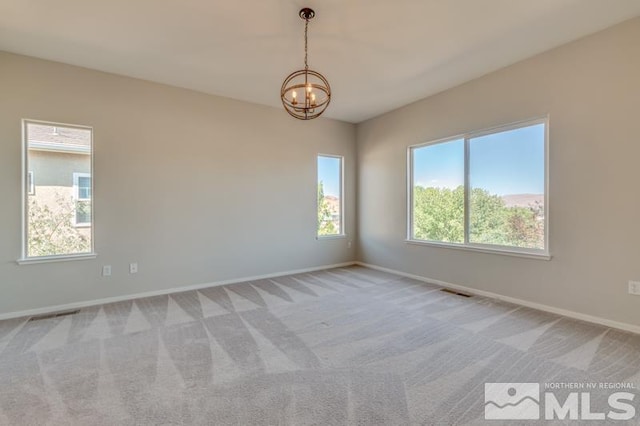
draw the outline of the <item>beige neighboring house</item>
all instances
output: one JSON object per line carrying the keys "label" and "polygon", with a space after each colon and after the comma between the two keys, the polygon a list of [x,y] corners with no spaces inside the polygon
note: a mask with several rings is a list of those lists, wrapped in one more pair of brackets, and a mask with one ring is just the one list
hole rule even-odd
{"label": "beige neighboring house", "polygon": [[90,238],[91,232],[91,201],[92,195],[91,174],[91,130],[87,129],[55,126],[30,122],[26,125],[28,148],[28,156],[27,165],[28,169],[27,192],[31,203],[34,199],[39,207],[47,206],[54,214],[64,211],[71,211],[71,226],[77,229],[78,233]]}

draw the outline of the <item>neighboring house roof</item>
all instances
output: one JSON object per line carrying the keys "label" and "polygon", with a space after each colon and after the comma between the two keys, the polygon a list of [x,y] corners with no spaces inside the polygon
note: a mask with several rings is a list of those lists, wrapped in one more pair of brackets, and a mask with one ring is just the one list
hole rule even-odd
{"label": "neighboring house roof", "polygon": [[91,151],[91,130],[82,128],[64,127],[34,123],[28,123],[27,128],[27,134],[29,149],[70,153],[89,154]]}

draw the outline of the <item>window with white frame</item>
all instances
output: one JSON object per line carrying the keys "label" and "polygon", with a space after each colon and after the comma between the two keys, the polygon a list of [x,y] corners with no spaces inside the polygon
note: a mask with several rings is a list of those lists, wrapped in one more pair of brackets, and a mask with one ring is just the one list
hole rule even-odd
{"label": "window with white frame", "polygon": [[75,226],[91,226],[91,190],[92,192],[91,175],[88,173],[73,173],[73,180],[75,207],[75,215],[74,222]]}
{"label": "window with white frame", "polygon": [[343,208],[343,157],[339,156],[323,155],[318,155],[317,160],[317,233],[318,237],[339,236],[344,234]]}
{"label": "window with white frame", "polygon": [[472,133],[409,147],[409,222],[408,237],[410,241],[518,253],[548,255],[547,152],[547,119],[539,119]]}
{"label": "window with white frame", "polygon": [[24,219],[22,260],[50,260],[93,253],[92,202],[92,129],[88,127],[28,120],[23,120],[24,178],[24,200],[23,205]]}

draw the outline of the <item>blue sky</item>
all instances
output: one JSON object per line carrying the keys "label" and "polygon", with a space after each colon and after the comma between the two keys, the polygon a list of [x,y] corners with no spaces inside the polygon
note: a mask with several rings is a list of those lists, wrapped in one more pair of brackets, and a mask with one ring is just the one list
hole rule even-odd
{"label": "blue sky", "polygon": [[341,159],[336,157],[330,157],[318,156],[318,181],[323,181],[324,193],[326,195],[332,195],[338,197],[340,196],[340,191]]}
{"label": "blue sky", "polygon": [[[471,186],[484,188],[491,193],[500,195],[517,194],[544,194],[544,123],[531,126],[470,139],[470,174]],[[414,183],[421,186],[454,188],[464,184],[464,140],[460,139],[445,143],[414,149]]]}

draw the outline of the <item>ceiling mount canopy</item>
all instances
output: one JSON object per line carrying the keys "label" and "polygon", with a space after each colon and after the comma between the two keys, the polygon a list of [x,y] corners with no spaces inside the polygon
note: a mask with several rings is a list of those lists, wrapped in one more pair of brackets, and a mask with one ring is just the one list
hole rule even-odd
{"label": "ceiling mount canopy", "polygon": [[308,27],[309,21],[315,17],[315,11],[309,8],[304,8],[300,10],[299,15],[305,22],[305,46],[304,69],[299,70],[292,73],[284,80],[281,89],[281,100],[286,111],[292,116],[298,119],[305,120],[316,118],[322,114],[330,103],[331,95],[331,91],[329,83],[323,75],[316,71],[309,69],[308,64]]}

